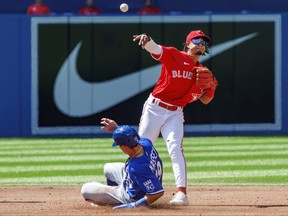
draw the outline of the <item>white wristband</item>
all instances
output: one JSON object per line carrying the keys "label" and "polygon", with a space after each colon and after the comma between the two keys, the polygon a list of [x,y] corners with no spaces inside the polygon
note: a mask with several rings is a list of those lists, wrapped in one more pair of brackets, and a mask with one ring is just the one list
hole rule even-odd
{"label": "white wristband", "polygon": [[144,48],[150,53],[158,55],[161,55],[162,53],[162,47],[154,42],[150,37],[150,41],[149,41],[146,43]]}

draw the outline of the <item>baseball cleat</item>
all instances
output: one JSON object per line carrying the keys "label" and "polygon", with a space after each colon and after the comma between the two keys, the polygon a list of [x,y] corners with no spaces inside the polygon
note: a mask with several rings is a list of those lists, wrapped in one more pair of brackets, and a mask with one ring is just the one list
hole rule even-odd
{"label": "baseball cleat", "polygon": [[91,203],[91,206],[94,207],[98,207],[98,205],[94,203]]}
{"label": "baseball cleat", "polygon": [[187,197],[183,192],[179,191],[175,194],[174,195],[170,202],[171,205],[189,205],[189,202]]}

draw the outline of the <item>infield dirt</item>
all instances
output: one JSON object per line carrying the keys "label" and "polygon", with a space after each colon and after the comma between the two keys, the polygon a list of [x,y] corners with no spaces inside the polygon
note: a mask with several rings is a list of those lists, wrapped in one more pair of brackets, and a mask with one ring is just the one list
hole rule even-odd
{"label": "infield dirt", "polygon": [[130,209],[112,210],[111,207],[92,207],[89,203],[85,202],[80,193],[81,186],[30,186],[22,187],[2,186],[0,189],[0,215],[6,216],[15,215],[28,216],[73,215],[77,216],[88,215],[131,215],[135,216],[142,215],[148,216],[157,215],[172,215],[223,216],[264,216],[268,215],[279,216],[284,216],[288,215],[288,186],[194,186],[190,186],[188,195],[190,203],[190,206],[170,206],[169,202],[176,187],[168,186],[164,187],[166,193],[157,202],[148,207],[142,207],[134,209]]}

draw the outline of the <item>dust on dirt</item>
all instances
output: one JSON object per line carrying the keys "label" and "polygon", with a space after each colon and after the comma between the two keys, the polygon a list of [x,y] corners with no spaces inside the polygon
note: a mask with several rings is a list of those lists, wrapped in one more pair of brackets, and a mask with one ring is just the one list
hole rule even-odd
{"label": "dust on dirt", "polygon": [[261,216],[265,215],[282,216],[288,216],[288,186],[189,186],[188,190],[189,206],[173,206],[169,205],[169,201],[172,197],[175,187],[169,186],[164,186],[165,194],[153,204],[148,207],[141,207],[133,209],[124,209],[112,210],[111,206],[99,207],[93,207],[87,202],[83,198],[80,193],[81,186],[18,186],[0,186],[0,215],[6,216],[10,215],[33,216],[73,215],[77,216],[90,215],[130,215],[136,216],[141,215],[150,216],[171,215],[175,216],[179,215],[216,216]]}

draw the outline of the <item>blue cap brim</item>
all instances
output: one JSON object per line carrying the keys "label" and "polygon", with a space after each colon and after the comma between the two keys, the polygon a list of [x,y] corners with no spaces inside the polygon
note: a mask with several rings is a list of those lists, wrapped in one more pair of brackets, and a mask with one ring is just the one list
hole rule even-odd
{"label": "blue cap brim", "polygon": [[113,144],[112,142],[112,147],[114,147],[118,146],[116,142],[114,142]]}

